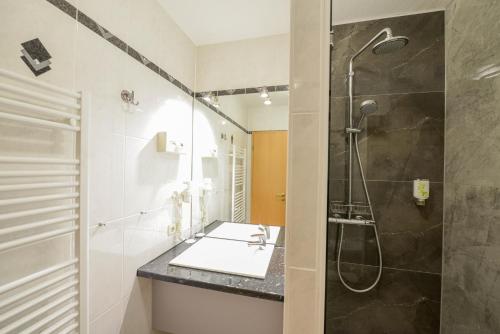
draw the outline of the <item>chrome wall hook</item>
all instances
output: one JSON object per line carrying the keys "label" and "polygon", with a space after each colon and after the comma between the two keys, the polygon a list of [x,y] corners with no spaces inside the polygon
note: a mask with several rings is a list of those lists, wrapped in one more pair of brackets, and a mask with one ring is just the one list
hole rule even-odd
{"label": "chrome wall hook", "polygon": [[125,102],[132,105],[136,106],[140,105],[138,101],[135,101],[135,93],[134,91],[122,90],[121,95],[121,99]]}

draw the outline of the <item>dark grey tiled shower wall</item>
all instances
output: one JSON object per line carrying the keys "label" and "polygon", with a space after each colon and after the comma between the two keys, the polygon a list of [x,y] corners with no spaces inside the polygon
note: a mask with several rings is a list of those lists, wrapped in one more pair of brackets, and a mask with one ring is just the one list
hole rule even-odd
{"label": "dark grey tiled shower wall", "polygon": [[[404,35],[410,37],[410,45],[392,54],[375,56],[369,51],[358,58],[355,64],[355,120],[359,117],[359,105],[363,100],[372,99],[378,101],[379,111],[365,120],[360,140],[360,150],[378,225],[384,260],[384,270],[381,282],[374,290],[366,294],[351,293],[341,285],[336,272],[336,225],[329,225],[329,234],[326,326],[328,334],[402,334],[421,333],[439,333],[443,217],[444,116],[444,11],[334,26],[334,48],[332,58],[332,84],[330,148],[330,179],[329,200],[345,200],[346,162],[345,120],[347,107],[346,72],[350,56],[386,26],[392,28],[395,35]],[[368,286],[376,276],[377,253],[373,229],[346,225],[341,268],[346,279],[359,288]],[[412,181],[416,178],[428,178],[431,182],[431,197],[424,208],[415,206],[412,196]],[[360,178],[355,167],[354,200],[363,200]]]}
{"label": "dark grey tiled shower wall", "polygon": [[451,2],[446,15],[447,54],[446,58],[447,74],[446,153],[446,176],[444,238],[442,334],[500,334],[500,157],[499,153],[500,133],[500,2],[496,0],[471,1],[467,0],[456,0]]}

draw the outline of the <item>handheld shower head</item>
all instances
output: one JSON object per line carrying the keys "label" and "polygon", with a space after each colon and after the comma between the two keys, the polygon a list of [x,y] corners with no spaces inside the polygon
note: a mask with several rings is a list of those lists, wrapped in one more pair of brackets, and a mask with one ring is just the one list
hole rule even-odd
{"label": "handheld shower head", "polygon": [[367,116],[368,115],[374,113],[378,110],[378,106],[376,101],[374,100],[366,100],[362,102],[360,106],[360,112],[365,115]]}
{"label": "handheld shower head", "polygon": [[406,46],[409,42],[408,37],[402,36],[393,36],[389,33],[385,39],[377,43],[373,46],[372,51],[375,55],[387,54],[401,49]]}
{"label": "handheld shower head", "polygon": [[357,128],[359,129],[364,118],[376,112],[377,112],[378,108],[377,102],[374,100],[366,100],[361,103],[360,107],[361,117],[359,121],[358,122]]}

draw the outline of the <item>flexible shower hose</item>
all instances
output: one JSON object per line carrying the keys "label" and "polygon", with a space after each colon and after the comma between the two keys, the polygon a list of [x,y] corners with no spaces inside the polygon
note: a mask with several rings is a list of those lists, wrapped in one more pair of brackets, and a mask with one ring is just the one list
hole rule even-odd
{"label": "flexible shower hose", "polygon": [[337,257],[337,269],[340,281],[347,289],[353,292],[358,293],[363,293],[367,292],[371,290],[377,285],[380,280],[382,272],[382,255],[378,232],[371,202],[361,161],[359,150],[358,138],[357,134],[354,134],[354,139],[356,155],[358,162],[359,167],[364,191],[368,204],[370,211],[371,217],[374,222],[371,226],[374,230],[377,247],[378,255],[378,272],[376,280],[368,287],[364,289],[356,289],[350,286],[343,278],[340,267],[341,263],[341,259],[342,247],[344,232],[344,225],[340,223],[340,228],[339,243]]}

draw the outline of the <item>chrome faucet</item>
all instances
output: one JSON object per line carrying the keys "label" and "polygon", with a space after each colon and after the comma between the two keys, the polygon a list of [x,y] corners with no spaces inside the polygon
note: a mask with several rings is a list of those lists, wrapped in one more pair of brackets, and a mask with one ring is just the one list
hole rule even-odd
{"label": "chrome faucet", "polygon": [[258,233],[256,234],[252,234],[251,237],[253,238],[258,237],[258,241],[251,241],[247,242],[248,246],[255,246],[253,245],[259,246],[260,249],[262,249],[266,247],[267,243],[267,239],[265,234],[263,233]]}
{"label": "chrome faucet", "polygon": [[260,231],[262,231],[265,235],[266,239],[270,239],[270,227],[268,226],[264,225],[260,224],[262,225],[258,225],[260,226],[258,227]]}

